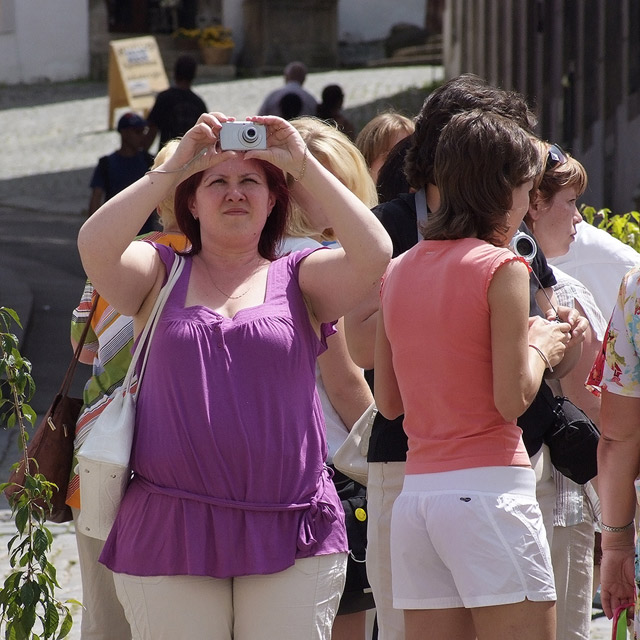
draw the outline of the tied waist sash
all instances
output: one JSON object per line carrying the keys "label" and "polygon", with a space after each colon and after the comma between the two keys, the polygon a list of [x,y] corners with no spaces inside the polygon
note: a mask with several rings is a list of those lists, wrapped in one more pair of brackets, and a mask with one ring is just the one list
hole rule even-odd
{"label": "tied waist sash", "polygon": [[229,499],[193,493],[185,490],[158,485],[139,475],[135,475],[132,481],[149,493],[168,496],[179,499],[201,502],[215,506],[249,511],[270,512],[305,511],[299,525],[297,541],[297,548],[301,551],[307,551],[316,544],[323,541],[330,534],[333,523],[339,518],[334,506],[322,499],[326,492],[326,486],[330,479],[331,470],[326,467],[320,477],[315,493],[308,501],[297,503],[259,503],[239,501]]}

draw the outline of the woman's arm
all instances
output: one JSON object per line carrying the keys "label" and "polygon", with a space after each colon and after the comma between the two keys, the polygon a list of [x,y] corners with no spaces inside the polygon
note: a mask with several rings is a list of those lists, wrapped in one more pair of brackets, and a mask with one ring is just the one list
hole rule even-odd
{"label": "woman's arm", "polygon": [[375,361],[374,394],[377,408],[383,416],[391,420],[405,413],[392,361],[392,349],[385,330],[382,309],[377,314],[377,326],[375,342]]}
{"label": "woman's arm", "polygon": [[179,183],[191,175],[225,160],[230,152],[219,152],[215,149],[221,114],[203,114],[196,125],[184,136],[172,156],[158,168],[163,172],[149,173],[106,202],[83,224],[78,237],[78,247],[85,271],[94,285],[118,312],[124,315],[135,316],[139,313],[147,297],[164,274],[164,267],[152,246],[140,242],[132,243],[138,231],[153,209],[174,191]]}
{"label": "woman's arm", "polygon": [[299,283],[319,321],[328,321],[343,316],[372,292],[377,295],[380,279],[391,257],[392,247],[389,236],[375,216],[365,205],[309,154],[307,161],[306,178],[294,187],[293,193],[297,200],[301,201],[306,211],[322,211],[322,215],[333,229],[341,247],[330,252],[322,251],[316,252],[305,259],[300,268]]}
{"label": "woman's arm", "polygon": [[497,408],[506,421],[516,420],[525,411],[533,400],[538,390],[547,365],[541,356],[530,344],[540,349],[552,367],[560,361],[564,353],[564,343],[568,338],[570,327],[567,323],[549,322],[538,317],[529,319],[528,272],[526,266],[518,261],[510,261],[500,266],[495,273],[489,286],[488,299],[491,315],[491,341],[494,401]]}
{"label": "woman's arm", "polygon": [[311,219],[322,219],[324,225],[333,229],[341,247],[330,251],[318,251],[305,258],[300,266],[298,281],[316,319],[321,322],[329,322],[343,316],[363,299],[377,284],[391,258],[392,246],[388,233],[367,206],[324,167],[307,149],[302,137],[290,123],[274,116],[255,116],[249,120],[267,125],[269,144],[268,150],[252,150],[245,157],[267,160],[291,174],[295,180],[291,193],[295,200]]}
{"label": "woman's arm", "polygon": [[176,174],[155,174],[145,176],[104,204],[81,228],[78,238],[78,247],[85,270],[89,278],[101,293],[122,315],[135,316],[161,273],[162,265],[153,247],[145,243],[133,242],[148,213],[177,183]]}
{"label": "woman's arm", "polygon": [[380,295],[379,286],[373,288],[364,300],[351,311],[345,315],[345,332],[348,349],[351,357],[356,364],[364,369],[373,369],[376,331]]}
{"label": "woman's arm", "polygon": [[[634,482],[640,470],[640,398],[626,397],[603,390],[601,402],[601,438],[598,448],[598,486],[602,515],[602,523],[610,527],[623,527],[634,520],[636,505]],[[634,602],[634,527],[629,527],[623,531],[613,532],[602,530],[601,597],[604,610],[608,618],[612,617],[615,608],[621,604]]]}
{"label": "woman's arm", "polygon": [[373,397],[361,369],[350,359],[343,329],[344,324],[342,320],[338,322],[338,332],[327,339],[328,349],[318,357],[317,361],[320,369],[322,379],[328,398],[345,425],[349,430],[373,401]]}

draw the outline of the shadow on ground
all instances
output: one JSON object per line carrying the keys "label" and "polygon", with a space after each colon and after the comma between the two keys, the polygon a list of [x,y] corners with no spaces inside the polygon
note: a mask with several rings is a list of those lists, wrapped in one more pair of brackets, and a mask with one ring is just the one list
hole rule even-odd
{"label": "shadow on ground", "polygon": [[5,109],[40,106],[58,103],[65,99],[64,95],[69,95],[69,99],[79,100],[107,96],[107,85],[103,82],[76,81],[78,82],[43,83],[7,85],[0,86],[0,109]]}
{"label": "shadow on ground", "polygon": [[93,167],[79,169],[39,174],[23,177],[0,180],[0,205],[17,208],[26,211],[61,214],[82,215],[86,212],[90,195],[89,185],[92,173]]}

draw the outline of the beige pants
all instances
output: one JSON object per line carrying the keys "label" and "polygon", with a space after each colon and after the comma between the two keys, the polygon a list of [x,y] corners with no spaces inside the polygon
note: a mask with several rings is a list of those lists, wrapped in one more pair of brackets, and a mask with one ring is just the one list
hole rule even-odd
{"label": "beige pants", "polygon": [[[82,613],[81,630],[82,640],[131,640],[131,631],[122,607],[116,594],[113,573],[98,561],[105,542],[80,533],[76,528],[76,536],[82,585],[82,595],[81,599],[84,609]],[[78,510],[73,509],[74,521],[77,522]]]}
{"label": "beige pants", "polygon": [[191,638],[205,640],[330,640],[332,627],[344,586],[347,558],[347,554],[332,554],[297,560],[294,566],[275,574],[245,576],[226,579],[192,576],[175,576],[141,577],[122,574],[114,574],[116,589],[132,627],[134,640],[172,640]]}
{"label": "beige pants", "polygon": [[393,608],[391,569],[390,531],[392,507],[403,486],[405,469],[405,462],[369,463],[367,494],[368,517],[366,566],[368,578],[374,597],[376,607],[378,627],[378,640],[404,640],[405,635],[404,622],[404,611]]}
{"label": "beige pants", "polygon": [[584,508],[585,521],[576,525],[565,527],[555,527],[552,548],[552,559],[558,600],[556,609],[557,621],[557,638],[564,640],[589,640],[590,634],[594,561],[594,549],[595,529],[591,510],[586,504]]}

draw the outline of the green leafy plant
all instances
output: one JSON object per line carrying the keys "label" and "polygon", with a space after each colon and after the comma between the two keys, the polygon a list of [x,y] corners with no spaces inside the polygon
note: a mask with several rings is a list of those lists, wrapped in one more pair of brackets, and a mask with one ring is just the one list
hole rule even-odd
{"label": "green leafy plant", "polygon": [[[60,587],[57,581],[55,568],[46,555],[51,551],[53,536],[44,523],[55,485],[38,472],[33,475],[26,473],[24,484],[11,505],[17,533],[8,542],[9,561],[11,569],[0,590],[0,627],[4,624],[4,639],[9,640],[36,640],[53,638],[62,639],[69,635],[73,622],[67,603],[81,604],[73,600],[63,603],[56,599],[55,590]],[[36,388],[31,373],[31,363],[20,354],[17,337],[10,330],[13,323],[21,327],[19,319],[14,310],[0,306],[0,421],[9,427],[19,427],[19,440],[23,456],[22,462],[28,470],[27,448],[28,436],[26,424],[33,425],[36,415],[29,403]],[[10,483],[2,483],[0,491],[4,490]]]}
{"label": "green leafy plant", "polygon": [[632,211],[622,214],[613,214],[610,209],[606,208],[597,210],[593,207],[584,205],[581,208],[581,212],[586,222],[606,231],[619,240],[640,252],[640,212],[636,211]]}

